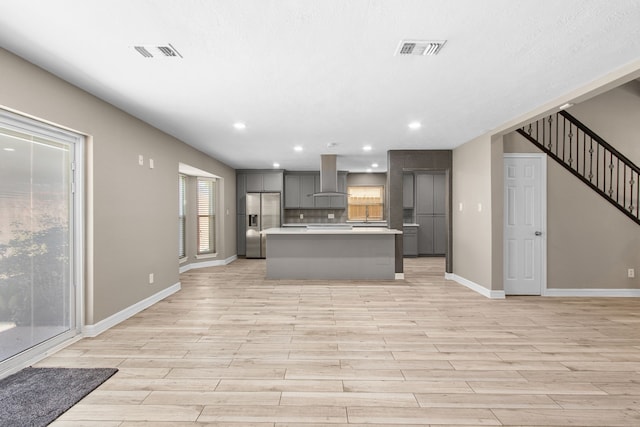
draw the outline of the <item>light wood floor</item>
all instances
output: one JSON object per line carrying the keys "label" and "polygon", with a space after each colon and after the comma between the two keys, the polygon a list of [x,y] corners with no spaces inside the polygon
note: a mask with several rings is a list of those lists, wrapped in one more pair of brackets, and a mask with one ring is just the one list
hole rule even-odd
{"label": "light wood floor", "polygon": [[189,271],[181,276],[183,290],[93,339],[84,339],[41,362],[39,366],[118,367],[119,372],[55,422],[54,426],[192,426],[451,425],[640,426],[640,299],[619,299],[512,297],[502,300],[489,300],[453,282],[444,281],[442,259],[406,259],[406,279],[392,282],[264,281],[264,260],[239,260],[228,266]]}

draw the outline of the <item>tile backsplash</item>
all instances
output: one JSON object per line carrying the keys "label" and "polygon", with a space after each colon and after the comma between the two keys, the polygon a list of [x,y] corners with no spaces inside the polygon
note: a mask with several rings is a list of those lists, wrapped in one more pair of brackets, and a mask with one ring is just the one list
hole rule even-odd
{"label": "tile backsplash", "polygon": [[[285,209],[284,211],[283,224],[294,224],[298,223],[303,224],[320,224],[345,223],[347,220],[347,209]],[[333,214],[335,218],[331,219],[328,218],[329,214]],[[299,219],[301,214],[303,215],[303,219]]]}

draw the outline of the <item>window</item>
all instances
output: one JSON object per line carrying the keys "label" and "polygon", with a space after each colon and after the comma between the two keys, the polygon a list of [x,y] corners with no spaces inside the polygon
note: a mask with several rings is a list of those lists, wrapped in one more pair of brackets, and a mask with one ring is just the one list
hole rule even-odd
{"label": "window", "polygon": [[384,186],[356,186],[352,187],[348,187],[348,220],[362,221],[379,220],[383,220],[384,204]]}
{"label": "window", "polygon": [[179,176],[179,239],[178,252],[179,258],[186,258],[186,176],[181,174]]}
{"label": "window", "polygon": [[198,239],[197,246],[197,254],[199,255],[215,253],[215,197],[215,180],[208,178],[197,178],[197,235]]}

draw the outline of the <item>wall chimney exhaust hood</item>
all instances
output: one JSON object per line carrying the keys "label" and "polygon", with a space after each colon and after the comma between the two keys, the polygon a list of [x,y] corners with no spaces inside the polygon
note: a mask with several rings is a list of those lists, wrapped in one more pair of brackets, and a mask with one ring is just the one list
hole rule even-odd
{"label": "wall chimney exhaust hood", "polygon": [[320,191],[313,194],[314,197],[339,196],[346,195],[347,193],[337,191],[337,155],[333,154],[325,154],[321,156],[320,181]]}

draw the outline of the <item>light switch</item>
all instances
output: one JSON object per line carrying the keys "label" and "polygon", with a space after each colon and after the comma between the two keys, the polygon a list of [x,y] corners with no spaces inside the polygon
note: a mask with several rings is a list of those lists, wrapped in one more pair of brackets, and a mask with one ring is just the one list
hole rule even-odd
{"label": "light switch", "polygon": [[463,210],[463,203],[461,202],[460,201],[459,206],[458,208],[461,213]]}
{"label": "light switch", "polygon": [[154,168],[154,161],[151,157],[149,160],[149,168],[152,169]]}
{"label": "light switch", "polygon": [[143,166],[144,164],[144,159],[143,155],[139,155],[138,158],[138,162],[140,166]]}
{"label": "light switch", "polygon": [[477,208],[478,208],[478,212],[482,212],[482,203],[478,203]]}

